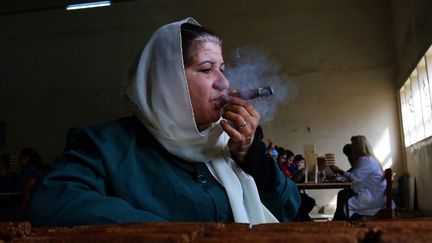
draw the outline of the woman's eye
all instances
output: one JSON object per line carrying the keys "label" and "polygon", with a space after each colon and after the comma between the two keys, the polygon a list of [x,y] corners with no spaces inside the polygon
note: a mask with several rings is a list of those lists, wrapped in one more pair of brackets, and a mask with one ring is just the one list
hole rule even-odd
{"label": "woman's eye", "polygon": [[224,74],[225,74],[225,70],[224,69],[220,69],[220,72]]}
{"label": "woman's eye", "polygon": [[202,72],[208,74],[206,73],[210,73],[211,69],[209,68],[210,69],[205,69],[199,70]]}

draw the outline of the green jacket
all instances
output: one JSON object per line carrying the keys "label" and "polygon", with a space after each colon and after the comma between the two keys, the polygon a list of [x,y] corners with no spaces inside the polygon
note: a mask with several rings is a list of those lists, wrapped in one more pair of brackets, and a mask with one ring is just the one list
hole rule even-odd
{"label": "green jacket", "polygon": [[[135,117],[128,117],[100,125],[78,129],[70,134],[65,150],[55,162],[55,168],[39,180],[33,192],[28,211],[29,218],[34,225],[59,226],[68,226],[90,224],[114,224],[136,222],[175,221],[204,221],[233,222],[233,217],[227,195],[224,189],[214,178],[204,163],[191,163],[174,156],[164,149]],[[271,164],[271,170],[265,175],[273,175],[272,178],[256,178],[260,181],[270,181],[273,188],[262,193],[259,183],[257,183],[262,203],[281,221],[290,221],[294,218],[300,204],[300,199],[296,185],[282,174],[273,160],[257,162]]]}

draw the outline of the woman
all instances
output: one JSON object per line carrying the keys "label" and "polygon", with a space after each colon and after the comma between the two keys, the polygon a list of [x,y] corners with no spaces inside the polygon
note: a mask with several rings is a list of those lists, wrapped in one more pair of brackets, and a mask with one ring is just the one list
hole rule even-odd
{"label": "woman", "polygon": [[[386,200],[384,192],[386,187],[386,182],[383,175],[383,169],[374,155],[371,147],[365,136],[360,135],[351,137],[352,147],[352,168],[346,172],[334,165],[330,166],[333,171],[343,176],[352,182],[352,190],[343,190],[338,193],[337,208],[334,216],[334,220],[343,220],[349,218],[355,218],[359,216],[373,216],[381,209],[385,207]],[[348,201],[348,216],[345,212],[347,199]]]}
{"label": "woman", "polygon": [[278,170],[276,163],[268,163],[263,151],[257,151],[257,142],[254,138],[254,133],[259,121],[259,115],[250,103],[237,98],[226,98],[229,84],[224,75],[224,63],[221,52],[221,42],[218,37],[200,27],[195,20],[190,18],[163,26],[154,33],[143,51],[133,74],[123,89],[133,116],[100,125],[77,129],[70,135],[65,152],[58,158],[56,168],[39,184],[33,196],[30,208],[30,220],[37,225],[69,225],[161,221],[204,221],[237,222],[256,224],[290,220],[295,216],[299,203],[299,197],[295,184],[286,179]]}
{"label": "woman", "polygon": [[21,164],[22,170],[18,177],[14,180],[13,189],[16,191],[21,191],[24,189],[25,185],[30,178],[36,179],[42,175],[43,171],[47,169],[44,165],[41,157],[37,151],[33,148],[25,148],[21,150],[19,159]]}
{"label": "woman", "polygon": [[294,156],[293,152],[287,149],[280,147],[280,150],[278,147],[278,154],[277,161],[279,165],[282,172],[284,173],[287,178],[291,178],[292,176],[292,174],[289,169],[292,163]]}
{"label": "woman", "polygon": [[292,180],[297,183],[303,183],[305,180],[305,160],[303,156],[304,155],[299,154],[295,156],[294,155],[292,165],[289,169],[292,174],[291,180]]}
{"label": "woman", "polygon": [[19,159],[21,168],[20,174],[6,175],[0,178],[0,189],[9,192],[18,192],[23,191],[26,184],[30,180],[36,179],[47,169],[44,165],[41,157],[37,151],[33,148],[23,148],[20,153]]}

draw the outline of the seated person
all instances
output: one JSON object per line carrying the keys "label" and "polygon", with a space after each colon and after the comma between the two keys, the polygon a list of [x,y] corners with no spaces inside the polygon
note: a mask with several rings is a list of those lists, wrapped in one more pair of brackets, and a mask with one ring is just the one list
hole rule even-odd
{"label": "seated person", "polygon": [[352,144],[345,144],[343,148],[343,152],[347,158],[351,167],[348,171],[351,171],[353,165],[352,150]]}
{"label": "seated person", "polygon": [[151,37],[131,71],[128,81],[123,88],[123,93],[132,115],[102,124],[75,129],[68,137],[66,148],[56,161],[55,167],[37,184],[32,196],[29,208],[29,218],[33,225],[66,226],[93,224],[117,224],[139,222],[231,222],[255,224],[291,221],[295,216],[300,203],[300,197],[296,185],[282,174],[274,160],[267,156],[254,136],[261,117],[250,102],[229,95],[229,83],[224,74],[225,65],[222,55],[222,43],[219,37],[203,28],[192,18],[161,26]]}
{"label": "seated person", "polygon": [[[352,150],[352,168],[346,172],[334,165],[330,166],[330,169],[352,182],[352,189],[348,190],[341,190],[338,194],[336,211],[333,220],[344,220],[350,218],[354,219],[360,216],[374,216],[378,211],[386,206],[386,199],[385,195],[386,183],[383,176],[383,170],[379,162],[374,155],[371,147],[365,136],[354,136],[351,138]],[[347,146],[347,157],[350,158],[349,150]],[[346,206],[348,202],[348,215],[346,212]]]}
{"label": "seated person", "polygon": [[294,154],[293,152],[287,149],[283,149],[283,147],[281,151],[283,154],[279,160],[279,164],[280,168],[283,172],[287,178],[291,178],[293,174],[292,173],[289,168],[291,167],[293,162]]}
{"label": "seated person", "polygon": [[31,148],[25,148],[21,150],[19,159],[21,167],[22,168],[20,174],[12,176],[4,177],[2,182],[4,185],[6,191],[11,191],[15,192],[22,191],[27,181],[31,178],[38,178],[42,174],[44,169],[42,160],[40,155],[35,149]]}
{"label": "seated person", "polygon": [[290,172],[292,173],[292,177],[291,178],[294,182],[299,183],[301,183],[305,181],[305,160],[303,156],[304,155],[299,154],[293,157],[293,162],[290,168]]}
{"label": "seated person", "polygon": [[276,150],[278,155],[277,156],[276,160],[278,165],[281,170],[285,175],[288,178],[292,177],[291,176],[291,174],[288,169],[285,163],[287,156],[287,151],[282,147],[278,146]]}
{"label": "seated person", "polygon": [[[310,197],[304,190],[300,192],[301,200],[301,204],[298,212],[294,221],[312,221],[312,220],[309,214],[312,210],[315,205],[315,200],[311,197]],[[293,157],[293,161],[292,161],[290,169],[291,173],[293,173],[290,179],[295,182],[297,183],[301,183],[305,182],[305,160],[303,156],[304,155],[298,154]]]}

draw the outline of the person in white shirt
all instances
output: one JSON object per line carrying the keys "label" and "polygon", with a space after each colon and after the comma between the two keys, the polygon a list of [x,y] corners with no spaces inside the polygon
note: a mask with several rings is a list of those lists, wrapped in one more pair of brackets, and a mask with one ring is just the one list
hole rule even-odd
{"label": "person in white shirt", "polygon": [[[352,146],[352,168],[345,172],[335,165],[329,166],[333,171],[343,176],[347,179],[352,182],[352,189],[348,190],[343,190],[338,193],[337,208],[333,220],[355,219],[364,216],[374,216],[380,209],[385,208],[386,202],[385,192],[386,186],[386,180],[385,180],[382,167],[377,159],[374,155],[371,147],[365,136],[358,135],[351,138]],[[348,213],[347,210],[347,204],[348,206]]]}

